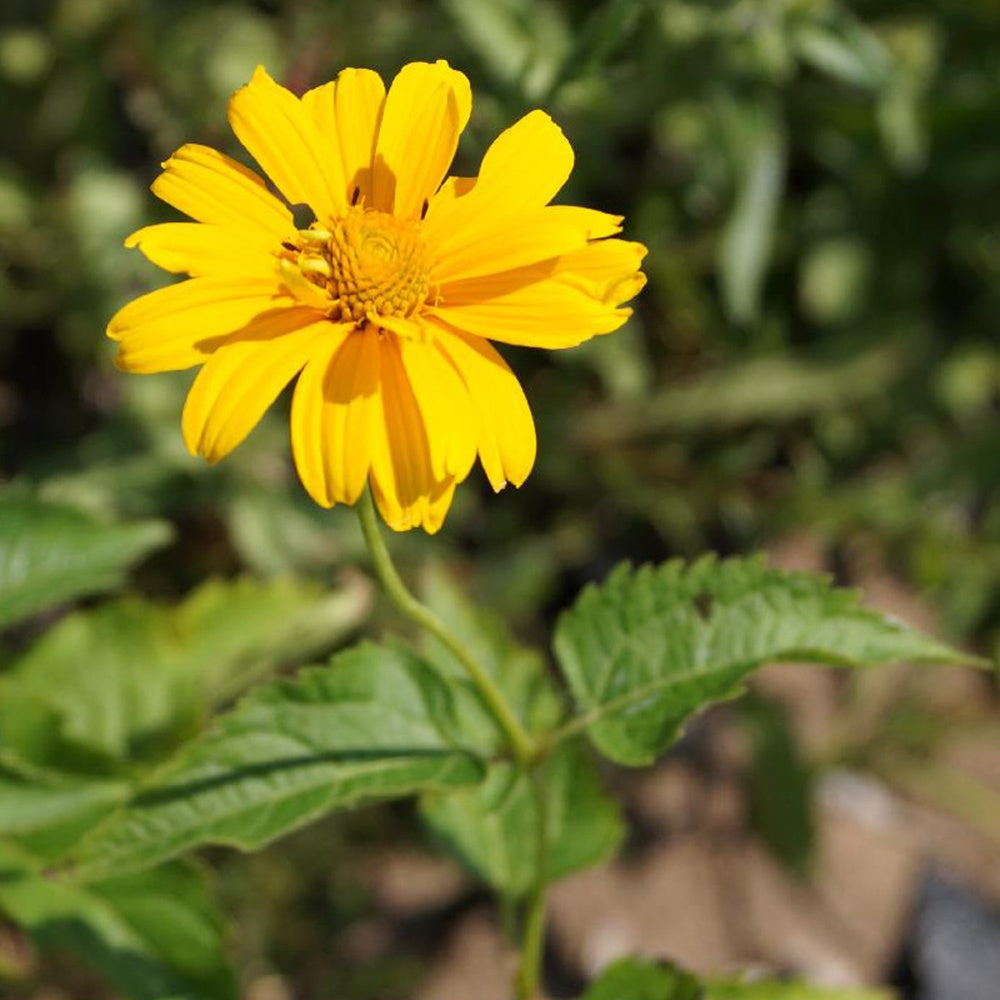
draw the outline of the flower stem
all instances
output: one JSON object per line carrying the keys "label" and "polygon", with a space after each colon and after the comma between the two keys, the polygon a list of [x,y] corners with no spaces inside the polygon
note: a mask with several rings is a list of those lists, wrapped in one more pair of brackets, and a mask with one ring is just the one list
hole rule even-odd
{"label": "flower stem", "polygon": [[434,635],[459,661],[477,688],[506,738],[517,761],[522,764],[529,764],[536,756],[535,742],[518,720],[504,696],[488,673],[434,612],[423,604],[409,591],[396,570],[381,533],[370,490],[367,486],[357,504],[358,515],[375,574],[386,594],[401,613],[422,628]]}

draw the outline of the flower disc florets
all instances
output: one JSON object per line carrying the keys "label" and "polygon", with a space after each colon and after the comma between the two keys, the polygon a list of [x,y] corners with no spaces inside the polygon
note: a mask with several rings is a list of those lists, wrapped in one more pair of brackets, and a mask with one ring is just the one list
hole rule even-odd
{"label": "flower disc florets", "polygon": [[408,317],[427,299],[430,282],[424,245],[421,239],[417,221],[399,219],[388,213],[354,207],[325,229],[316,227],[299,232],[296,265],[311,283],[326,291],[336,307],[338,320],[361,322],[373,316]]}

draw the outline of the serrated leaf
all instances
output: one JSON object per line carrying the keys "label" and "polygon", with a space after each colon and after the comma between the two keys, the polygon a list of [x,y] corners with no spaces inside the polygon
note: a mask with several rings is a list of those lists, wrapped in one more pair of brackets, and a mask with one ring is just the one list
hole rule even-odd
{"label": "serrated leaf", "polygon": [[169,541],[172,532],[167,524],[157,521],[146,521],[129,524],[103,523],[71,507],[45,502],[23,494],[0,495],[0,628],[52,606],[74,598],[116,588],[121,582],[125,571],[149,553]]}
{"label": "serrated leaf", "polygon": [[80,875],[91,879],[111,873],[144,868],[202,844],[221,844],[251,851],[333,810],[433,789],[473,784],[482,778],[484,765],[477,755],[458,743],[453,690],[430,666],[408,650],[365,643],[335,656],[327,666],[305,669],[295,678],[260,687],[219,720],[206,736],[183,749],[174,761],[144,787],[126,807],[103,823],[83,844],[73,860]]}
{"label": "serrated leaf", "polygon": [[201,878],[189,868],[177,865],[144,874],[140,879],[120,879],[89,887],[65,884],[44,877],[28,854],[0,845],[0,912],[24,928],[43,950],[69,951],[101,973],[113,987],[133,1000],[229,1000],[236,995],[234,980],[224,958],[222,921],[207,895]]}
{"label": "serrated leaf", "polygon": [[719,562],[709,557],[688,566],[676,560],[657,567],[619,566],[601,586],[589,585],[556,625],[555,652],[578,706],[580,721],[603,754],[624,765],[647,765],[674,741],[691,713],[711,703],[736,695],[748,674],[765,663],[779,660],[853,666],[903,660],[958,662],[971,659],[860,605],[856,592],[834,588],[825,578],[767,568],[762,559],[732,559]]}
{"label": "serrated leaf", "polygon": [[232,582],[208,581],[178,607],[166,607],[131,598],[67,616],[18,659],[0,684],[3,699],[30,700],[57,715],[64,741],[108,757],[124,758],[137,743],[192,724],[213,703],[232,696],[270,669],[324,651],[362,620],[370,604],[367,587],[325,594],[317,587],[283,579],[264,582],[245,579]]}
{"label": "serrated leaf", "polygon": [[[493,764],[481,786],[465,790],[428,794],[421,799],[421,814],[439,839],[478,876],[506,897],[517,898],[531,890],[537,875],[537,856],[532,845],[537,844],[539,816],[536,791],[528,774],[510,764]],[[604,792],[592,761],[579,743],[568,743],[559,748],[543,763],[541,774],[546,804],[545,827],[548,845],[547,875],[550,882],[614,856],[624,834],[624,825],[617,803]]]}
{"label": "serrated leaf", "polygon": [[697,981],[692,976],[669,964],[642,959],[629,958],[617,961],[608,966],[583,994],[580,1000],[704,1000],[705,994]]}

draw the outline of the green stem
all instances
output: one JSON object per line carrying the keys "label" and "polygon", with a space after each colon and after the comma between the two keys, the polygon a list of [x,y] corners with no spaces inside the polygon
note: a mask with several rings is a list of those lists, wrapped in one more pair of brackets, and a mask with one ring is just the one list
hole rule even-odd
{"label": "green stem", "polygon": [[536,763],[532,768],[530,774],[535,797],[537,822],[536,837],[535,882],[527,901],[522,929],[520,954],[521,960],[516,983],[516,1000],[540,1000],[543,996],[541,989],[541,977],[544,955],[545,925],[548,883],[548,845],[546,788],[541,771],[545,763]]}
{"label": "green stem", "polygon": [[434,635],[458,660],[476,686],[506,738],[518,762],[522,764],[529,764],[537,756],[535,742],[518,720],[500,690],[489,675],[460,641],[438,617],[435,613],[416,599],[403,582],[392,561],[382,536],[370,491],[367,487],[358,502],[357,509],[363,534],[376,576],[387,595],[401,613],[422,628]]}

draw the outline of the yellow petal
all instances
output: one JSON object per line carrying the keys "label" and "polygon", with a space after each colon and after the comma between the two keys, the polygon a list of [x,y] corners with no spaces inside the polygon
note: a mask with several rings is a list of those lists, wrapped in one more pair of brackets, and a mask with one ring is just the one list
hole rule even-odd
{"label": "yellow petal", "polygon": [[273,251],[277,245],[271,235],[263,231],[241,231],[218,225],[182,222],[161,224],[145,227],[130,235],[125,241],[125,246],[131,248],[137,247],[153,263],[173,273],[186,273],[192,276],[215,275],[273,275],[278,264]]}
{"label": "yellow petal", "polygon": [[400,338],[384,335],[379,337],[383,419],[378,423],[372,456],[371,479],[374,498],[387,524],[395,530],[407,530],[420,525],[429,531],[437,530],[446,511],[455,484],[451,476],[439,481],[433,474],[424,423],[400,353]]}
{"label": "yellow petal", "polygon": [[581,250],[560,257],[556,271],[560,280],[583,291],[606,304],[618,305],[631,299],[641,290],[645,283],[645,277],[639,270],[642,261],[648,252],[646,247],[640,243],[614,239],[605,239],[589,244]]}
{"label": "yellow petal", "polygon": [[200,454],[215,463],[242,442],[288,383],[303,367],[331,330],[329,322],[317,319],[314,310],[300,307],[257,318],[218,349],[199,372],[188,395],[182,417],[182,428],[185,442],[191,454]]}
{"label": "yellow petal", "polygon": [[558,193],[570,175],[574,161],[572,148],[559,127],[544,112],[537,110],[529,113],[495,139],[484,156],[475,188],[466,198],[456,199],[445,189],[429,204],[425,225],[428,240],[433,241],[446,233],[474,223],[481,224],[543,207]]}
{"label": "yellow petal", "polygon": [[442,182],[456,151],[459,137],[468,120],[471,109],[471,90],[466,77],[441,60],[435,63],[409,63],[397,74],[386,97],[381,124],[377,135],[372,178],[372,207],[405,218],[415,218],[421,216],[425,200],[429,200]]}
{"label": "yellow petal", "polygon": [[621,326],[631,314],[630,310],[613,308],[557,278],[548,278],[492,298],[479,301],[472,297],[461,304],[441,305],[427,308],[427,314],[454,328],[477,336],[511,344],[552,349],[575,346],[595,335],[611,332]]}
{"label": "yellow petal", "polygon": [[456,331],[441,331],[435,339],[435,344],[451,361],[465,382],[474,408],[478,453],[485,472],[494,490],[499,492],[508,481],[519,487],[530,473],[535,460],[537,443],[534,424],[530,409],[520,384],[503,359],[487,341]]}
{"label": "yellow petal", "polygon": [[468,218],[467,223],[439,239],[429,242],[431,281],[442,288],[442,296],[447,294],[444,286],[471,278],[492,275],[538,263],[584,248],[589,240],[618,231],[621,218],[574,206],[549,206],[512,215],[497,217],[488,215],[481,219]]}
{"label": "yellow petal", "polygon": [[385,99],[385,87],[379,75],[372,70],[348,68],[339,73],[336,80],[307,92],[301,100],[322,131],[337,137],[345,183],[345,199],[352,202],[357,189],[361,202],[371,204],[371,167],[375,144]]}
{"label": "yellow petal", "polygon": [[187,144],[178,149],[163,165],[164,170],[150,187],[157,197],[199,222],[229,227],[247,233],[257,231],[270,237],[276,245],[295,230],[291,213],[267,188],[264,182],[256,173],[214,149],[196,144]]}
{"label": "yellow petal", "polygon": [[335,135],[322,132],[298,98],[271,79],[262,66],[258,67],[249,83],[235,93],[229,102],[228,113],[231,126],[240,141],[291,204],[306,203],[320,221],[332,218],[346,207],[345,184]]}
{"label": "yellow petal", "polygon": [[569,285],[602,304],[616,306],[632,298],[644,286],[645,278],[638,270],[647,251],[643,244],[613,239],[593,241],[571,252],[530,265],[459,280],[439,283],[437,289],[437,305],[451,307],[477,303],[507,295],[534,283],[550,279]]}
{"label": "yellow petal", "polygon": [[416,340],[399,338],[399,349],[406,375],[414,394],[424,425],[433,475],[438,480],[450,477],[459,482],[466,478],[475,460],[477,449],[474,412],[466,385],[431,340]]}
{"label": "yellow petal", "polygon": [[324,508],[338,503],[355,504],[367,480],[378,427],[383,420],[380,384],[380,360],[379,335],[373,330],[357,330],[346,324],[339,328],[338,335],[311,360],[299,377],[292,402],[291,427],[293,453],[300,478],[313,499]]}
{"label": "yellow petal", "polygon": [[108,321],[107,336],[119,342],[118,367],[136,373],[150,373],[188,368],[203,363],[227,338],[260,314],[288,308],[294,301],[282,294],[273,278],[213,276],[192,278],[142,296],[123,307]]}
{"label": "yellow petal", "polygon": [[428,500],[424,518],[420,526],[429,534],[435,534],[440,530],[452,502],[457,483],[453,480],[448,480],[438,486]]}

